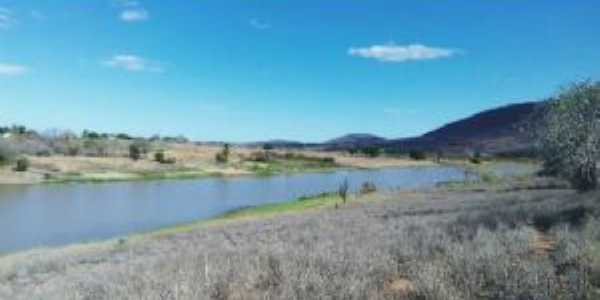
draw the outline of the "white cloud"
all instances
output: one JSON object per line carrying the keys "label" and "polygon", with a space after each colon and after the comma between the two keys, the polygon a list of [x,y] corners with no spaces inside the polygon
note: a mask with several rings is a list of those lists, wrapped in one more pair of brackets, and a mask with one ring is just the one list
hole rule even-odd
{"label": "white cloud", "polygon": [[150,18],[150,14],[144,8],[140,2],[135,0],[117,0],[116,5],[121,8],[121,11],[119,17],[122,21],[127,22],[141,22],[146,21]]}
{"label": "white cloud", "polygon": [[0,63],[0,76],[17,76],[26,74],[29,70],[27,67],[20,65],[8,64]]}
{"label": "white cloud", "polygon": [[353,47],[348,50],[348,55],[366,58],[375,59],[382,62],[397,63],[410,61],[429,60],[443,58],[447,58],[457,54],[458,51],[453,49],[431,47],[420,44],[397,45],[393,44],[380,45],[376,45],[360,48],[355,48]]}
{"label": "white cloud", "polygon": [[0,8],[0,30],[10,28],[15,22],[13,15],[11,10],[1,7]]}
{"label": "white cloud", "polygon": [[149,13],[144,9],[140,8],[137,8],[133,9],[128,9],[121,12],[120,17],[121,20],[127,22],[138,22],[145,21],[149,19]]}
{"label": "white cloud", "polygon": [[271,25],[259,19],[254,18],[249,21],[250,25],[256,29],[263,30],[270,29],[271,27]]}
{"label": "white cloud", "polygon": [[104,65],[111,67],[133,72],[162,72],[163,70],[160,63],[154,62],[135,55],[125,54],[118,54],[120,55],[115,55],[110,59],[103,62]]}

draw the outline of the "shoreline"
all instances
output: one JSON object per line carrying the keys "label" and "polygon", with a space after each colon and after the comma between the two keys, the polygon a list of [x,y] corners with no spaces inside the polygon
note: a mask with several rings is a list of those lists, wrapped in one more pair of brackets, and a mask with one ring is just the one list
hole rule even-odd
{"label": "shoreline", "polygon": [[[242,207],[221,213],[212,217],[176,224],[168,225],[147,230],[110,238],[76,242],[72,244],[49,246],[42,246],[26,249],[7,252],[0,252],[0,262],[6,257],[42,251],[60,251],[71,248],[92,250],[106,246],[115,247],[125,244],[131,245],[150,240],[212,227],[225,225],[238,222],[257,220],[264,220],[285,215],[294,215],[319,211],[325,209],[332,209],[342,204],[341,198],[334,192],[326,192],[319,194],[299,197],[290,201],[267,203],[254,206]],[[554,180],[523,175],[509,178],[497,178],[493,181],[461,182],[450,182],[431,188],[417,190],[413,189],[395,190],[394,195],[422,195],[438,192],[450,193],[487,191],[492,192],[509,191],[511,186],[515,190],[567,188]],[[386,193],[381,191],[363,194],[359,193],[351,193],[346,204],[350,206],[365,202],[380,201]],[[417,166],[421,167],[433,167],[431,166]]]}
{"label": "shoreline", "polygon": [[431,161],[417,161],[406,159],[386,158],[381,162],[368,166],[358,163],[354,164],[346,162],[330,167],[321,167],[291,168],[279,170],[264,170],[260,168],[254,170],[237,166],[232,164],[221,167],[193,168],[183,168],[167,170],[146,170],[142,171],[130,170],[94,170],[82,172],[67,172],[56,174],[40,168],[33,168],[26,172],[17,172],[7,167],[0,167],[0,186],[17,185],[33,185],[79,183],[135,182],[144,181],[167,180],[178,180],[208,178],[225,178],[245,176],[251,176],[264,177],[291,174],[330,172],[341,170],[360,170],[408,167],[425,167],[442,165]]}
{"label": "shoreline", "polygon": [[[4,252],[0,252],[0,266],[3,259],[8,258],[34,254],[40,252],[70,251],[70,249],[92,251],[121,246],[125,244],[129,246],[153,239],[167,237],[176,234],[185,233],[197,230],[239,222],[255,220],[263,220],[288,214],[301,214],[335,207],[336,202],[342,202],[338,195],[331,192],[310,196],[303,196],[290,201],[282,202],[269,203],[253,206],[243,207],[235,209],[204,219],[200,219],[193,221],[159,227],[145,231],[135,232],[126,235],[109,238],[77,242],[70,244],[51,246],[41,246],[20,250]],[[349,202],[356,203],[359,198],[356,194],[349,197]]]}

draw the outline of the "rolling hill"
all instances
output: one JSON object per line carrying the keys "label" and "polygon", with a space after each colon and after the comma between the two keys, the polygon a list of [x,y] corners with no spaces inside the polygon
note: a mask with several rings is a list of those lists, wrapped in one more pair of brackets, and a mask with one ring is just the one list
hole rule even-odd
{"label": "rolling hill", "polygon": [[544,102],[528,102],[508,105],[484,111],[468,117],[445,125],[437,129],[417,137],[393,139],[387,139],[369,134],[352,134],[331,140],[325,143],[330,149],[344,149],[354,147],[381,146],[402,151],[407,151],[411,149],[418,149],[430,151],[441,150],[448,152],[480,151],[490,153],[522,152],[530,149],[532,145],[531,140],[527,133],[526,124],[531,118],[534,112]]}

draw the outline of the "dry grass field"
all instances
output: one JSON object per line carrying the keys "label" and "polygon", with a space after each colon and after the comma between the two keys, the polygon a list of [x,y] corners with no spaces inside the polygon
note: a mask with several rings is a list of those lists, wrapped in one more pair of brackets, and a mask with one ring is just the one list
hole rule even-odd
{"label": "dry grass field", "polygon": [[[106,157],[53,155],[47,156],[28,156],[31,166],[27,172],[16,172],[9,166],[0,167],[0,184],[38,183],[48,181],[88,181],[133,180],[209,176],[212,175],[224,176],[247,175],[256,173],[257,169],[263,173],[290,172],[320,170],[319,166],[311,168],[299,162],[287,164],[278,164],[276,169],[272,169],[270,164],[248,162],[244,160],[259,150],[245,147],[232,147],[229,163],[218,163],[214,157],[222,150],[221,146],[170,143],[154,146],[155,149],[165,149],[166,157],[176,159],[174,164],[162,164],[154,161],[153,155],[155,150],[150,152],[140,160],[134,161],[127,157],[127,152],[118,151]],[[431,165],[431,162],[386,157],[372,158],[353,156],[340,152],[326,152],[302,150],[273,150],[282,157],[287,153],[301,154],[305,157],[323,158],[329,157],[334,159],[337,167],[365,168],[375,168],[401,166]]]}
{"label": "dry grass field", "polygon": [[0,299],[440,299],[598,299],[597,288],[600,284],[600,207],[597,193],[579,194],[569,189],[551,189],[543,182],[508,190],[492,191],[483,186],[459,190],[436,189],[432,191],[381,193],[358,197],[336,209],[330,204],[295,213],[250,217],[187,227],[183,230],[174,229],[150,236],[56,249],[30,251],[0,258]]}

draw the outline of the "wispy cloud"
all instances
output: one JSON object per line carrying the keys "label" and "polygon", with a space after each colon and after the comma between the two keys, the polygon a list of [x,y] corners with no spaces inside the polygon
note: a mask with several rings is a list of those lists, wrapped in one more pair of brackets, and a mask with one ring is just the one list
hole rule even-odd
{"label": "wispy cloud", "polygon": [[130,0],[118,0],[118,5],[122,10],[119,16],[120,19],[125,22],[141,22],[146,21],[150,18],[150,14],[148,12],[138,1]]}
{"label": "wispy cloud", "polygon": [[26,74],[29,70],[27,67],[20,65],[10,64],[0,63],[0,76],[18,76]]}
{"label": "wispy cloud", "polygon": [[5,29],[7,29],[13,26],[15,22],[15,20],[13,16],[12,11],[6,8],[2,7],[0,7],[0,30]]}
{"label": "wispy cloud", "polygon": [[113,55],[114,56],[107,60],[103,61],[103,65],[110,67],[124,70],[132,72],[163,72],[163,68],[159,62],[149,60],[136,55],[126,54]]}
{"label": "wispy cloud", "polygon": [[272,26],[268,23],[256,18],[254,18],[250,20],[249,23],[252,27],[259,30],[264,30],[272,28],[270,27]]}
{"label": "wispy cloud", "polygon": [[455,49],[431,47],[420,44],[398,45],[391,43],[390,44],[378,45],[357,48],[353,47],[348,50],[348,55],[359,57],[373,59],[383,62],[392,63],[400,63],[409,61],[430,60],[450,57],[455,55],[459,52]]}
{"label": "wispy cloud", "polygon": [[130,9],[122,11],[120,15],[121,20],[125,22],[140,22],[145,21],[149,19],[149,15],[147,11],[144,9],[137,8],[135,9]]}

